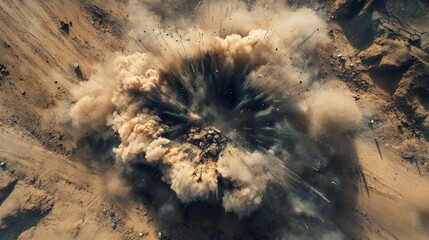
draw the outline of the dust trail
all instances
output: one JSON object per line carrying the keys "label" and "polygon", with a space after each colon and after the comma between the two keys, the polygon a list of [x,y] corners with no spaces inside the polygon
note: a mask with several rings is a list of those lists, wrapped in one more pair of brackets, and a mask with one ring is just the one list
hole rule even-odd
{"label": "dust trail", "polygon": [[[271,200],[279,192],[287,198],[285,215],[298,216],[306,219],[307,236],[318,233],[331,239],[341,235],[324,217],[331,202],[328,191],[335,176],[331,174],[316,174],[313,169],[325,172],[331,158],[342,152],[343,139],[360,124],[362,114],[352,99],[343,93],[318,82],[318,52],[329,43],[326,24],[314,11],[307,9],[291,10],[283,4],[267,1],[254,1],[250,6],[240,1],[232,1],[227,8],[222,1],[193,1],[176,5],[176,1],[130,1],[135,12],[130,17],[134,25],[129,37],[139,43],[130,43],[139,50],[129,55],[120,55],[100,68],[98,73],[74,91],[77,101],[70,113],[75,127],[97,129],[107,126],[120,136],[120,144],[113,149],[118,164],[126,167],[139,162],[159,169],[162,177],[183,203],[190,203],[198,200],[209,201],[214,198],[219,200],[225,210],[236,213],[240,217],[249,216],[266,202],[274,208],[285,209]],[[331,227],[310,228],[315,221]],[[287,223],[291,229],[295,223]],[[290,230],[289,235],[298,236]]]}

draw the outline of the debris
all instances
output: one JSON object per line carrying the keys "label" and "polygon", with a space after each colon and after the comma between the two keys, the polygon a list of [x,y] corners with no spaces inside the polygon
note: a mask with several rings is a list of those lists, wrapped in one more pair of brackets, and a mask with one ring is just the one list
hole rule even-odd
{"label": "debris", "polygon": [[160,232],[158,234],[159,240],[169,240],[169,238]]}
{"label": "debris", "polygon": [[330,10],[333,15],[332,18],[336,18],[338,19],[342,18],[347,17],[351,14],[352,14],[354,9],[356,9],[360,1],[361,0],[335,0]]}
{"label": "debris", "polygon": [[73,69],[76,75],[79,80],[83,80],[83,75],[80,67],[78,63],[74,63],[72,66]]}
{"label": "debris", "polygon": [[342,53],[339,53],[337,56],[338,59],[343,62],[345,61],[345,59]]}
{"label": "debris", "polygon": [[0,161],[0,168],[5,169],[7,167],[7,163],[4,161]]}
{"label": "debris", "polygon": [[114,217],[115,216],[115,212],[111,211],[110,214],[111,217]]}
{"label": "debris", "polygon": [[113,222],[111,226],[114,231],[116,228],[116,222]]}
{"label": "debris", "polygon": [[112,16],[107,12],[96,6],[91,4],[86,7],[86,8],[92,16],[90,20],[94,27],[99,30],[104,32],[108,32],[112,34],[114,36],[120,36],[122,33],[121,29],[122,27],[120,23],[114,20]]}
{"label": "debris", "polygon": [[217,157],[219,153],[220,150],[216,144],[211,144],[207,150],[207,152],[211,154],[213,157]]}
{"label": "debris", "polygon": [[189,132],[187,141],[197,146],[202,149],[201,161],[205,161],[208,159],[216,160],[218,157],[222,149],[222,145],[225,139],[222,138],[220,130],[212,126],[209,126],[202,129],[198,128],[192,128]]}
{"label": "debris", "polygon": [[60,30],[64,33],[68,34],[70,30],[70,26],[71,26],[70,24],[63,21],[60,21]]}
{"label": "debris", "polygon": [[3,64],[0,64],[0,77],[1,75],[8,76],[9,74],[9,72]]}
{"label": "debris", "polygon": [[100,24],[104,21],[109,17],[109,14],[103,10],[98,7],[94,5],[87,7],[87,10],[92,13],[93,17],[93,19],[91,19],[95,22],[96,21],[100,23]]}

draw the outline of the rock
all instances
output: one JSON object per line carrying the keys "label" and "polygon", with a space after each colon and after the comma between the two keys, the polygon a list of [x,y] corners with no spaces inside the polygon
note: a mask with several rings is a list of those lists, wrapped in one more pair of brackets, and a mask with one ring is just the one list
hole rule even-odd
{"label": "rock", "polygon": [[192,140],[197,141],[202,140],[204,136],[204,135],[200,133],[198,134],[193,135]]}
{"label": "rock", "polygon": [[65,33],[68,34],[70,30],[70,26],[69,23],[63,22],[65,21],[60,21],[60,30]]}
{"label": "rock", "polygon": [[360,58],[362,63],[366,65],[370,65],[374,64],[379,61],[382,57],[382,48],[381,46],[377,44],[374,44],[372,45],[363,51],[358,55]]}
{"label": "rock", "polygon": [[365,2],[365,0],[336,0],[331,9],[331,12],[335,18],[341,18],[346,17],[353,13],[354,11],[359,10],[358,6],[360,5],[364,6],[363,5]]}
{"label": "rock", "polygon": [[219,135],[215,135],[213,138],[214,143],[215,142],[218,142],[220,138],[220,136]]}
{"label": "rock", "polygon": [[421,46],[422,50],[428,53],[429,53],[429,34],[425,34],[423,35],[422,35],[420,40],[421,42]]}
{"label": "rock", "polygon": [[160,231],[158,234],[158,236],[159,240],[169,240],[169,239],[166,235],[161,233]]}
{"label": "rock", "polygon": [[331,9],[332,14],[337,17],[342,17],[346,15],[350,11],[351,3],[353,1],[343,0],[336,0],[332,8]]}
{"label": "rock", "polygon": [[73,65],[72,63],[72,67],[76,75],[79,80],[83,80],[83,74],[80,67],[78,63],[74,63]]}
{"label": "rock", "polygon": [[0,77],[1,75],[8,76],[9,74],[9,72],[4,65],[0,64],[0,74],[1,72]]}
{"label": "rock", "polygon": [[223,140],[221,136],[221,131],[214,127],[210,126],[203,129],[194,128],[190,129],[187,141],[199,147],[202,151],[200,162],[206,162],[208,159],[215,160],[218,158],[219,154],[222,149]]}
{"label": "rock", "polygon": [[0,168],[5,169],[7,167],[7,163],[4,161],[0,161]]}
{"label": "rock", "polygon": [[211,144],[207,150],[207,152],[213,156],[213,157],[217,157],[219,153],[219,149],[217,145],[218,144]]}
{"label": "rock", "polygon": [[110,214],[111,217],[114,217],[115,216],[115,212],[111,211]]}
{"label": "rock", "polygon": [[386,39],[381,43],[383,44],[382,53],[381,51],[382,57],[378,67],[383,68],[388,68],[386,67],[393,68],[398,68],[402,67],[410,62],[411,58],[410,51],[410,46],[408,42],[401,40],[396,40]]}

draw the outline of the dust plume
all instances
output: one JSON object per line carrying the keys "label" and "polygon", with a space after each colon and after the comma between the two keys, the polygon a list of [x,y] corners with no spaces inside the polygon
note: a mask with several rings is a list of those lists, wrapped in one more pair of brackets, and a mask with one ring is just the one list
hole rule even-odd
{"label": "dust plume", "polygon": [[[363,114],[349,96],[319,81],[319,54],[329,43],[326,24],[317,13],[308,9],[291,10],[285,5],[275,2],[205,1],[132,1],[130,5],[133,28],[129,34],[131,55],[117,54],[115,58],[98,67],[98,73],[74,90],[77,101],[69,113],[76,129],[102,129],[109,128],[119,135],[120,142],[113,150],[117,164],[126,167],[139,163],[157,168],[161,173],[161,179],[170,186],[182,203],[216,200],[226,211],[235,213],[241,218],[251,215],[266,202],[280,210],[283,217],[304,219],[309,222],[320,222],[323,226],[299,232],[293,221],[286,223],[289,238],[320,233],[327,239],[341,238],[341,234],[328,218],[333,198],[339,189],[332,190],[332,181],[340,183],[334,172],[328,169],[330,160],[344,151],[344,144],[353,144],[349,134],[359,126]],[[282,195],[279,206],[271,200]],[[172,211],[172,204],[161,211]],[[279,236],[287,236],[282,229]]]}

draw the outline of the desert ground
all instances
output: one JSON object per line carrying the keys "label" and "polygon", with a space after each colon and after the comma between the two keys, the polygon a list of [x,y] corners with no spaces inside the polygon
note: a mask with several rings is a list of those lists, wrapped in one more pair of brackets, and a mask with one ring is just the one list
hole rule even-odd
{"label": "desert ground", "polygon": [[[228,221],[222,220],[222,216],[167,222],[158,214],[156,206],[122,177],[116,164],[98,152],[97,148],[112,147],[99,139],[79,139],[79,132],[64,120],[76,100],[72,92],[75,87],[91,78],[97,66],[117,53],[128,54],[141,50],[139,41],[132,37],[133,25],[130,20],[132,12],[128,0],[96,1],[77,0],[23,1],[2,0],[0,5],[0,159],[5,164],[0,171],[0,239],[164,239],[164,235],[171,239],[268,239],[269,233],[254,233],[245,227],[247,223],[229,214]],[[322,79],[338,79],[334,87],[348,91],[365,116],[358,130],[354,132],[354,149],[358,167],[345,164],[337,165],[344,193],[335,212],[334,222],[342,232],[344,239],[429,239],[429,157],[428,153],[429,119],[429,3],[423,0],[403,1],[380,0],[326,1],[287,1],[291,9],[305,7],[314,10],[326,21],[330,40],[328,47],[320,52],[324,56],[319,70]],[[171,4],[183,4],[183,1],[171,1]]]}

